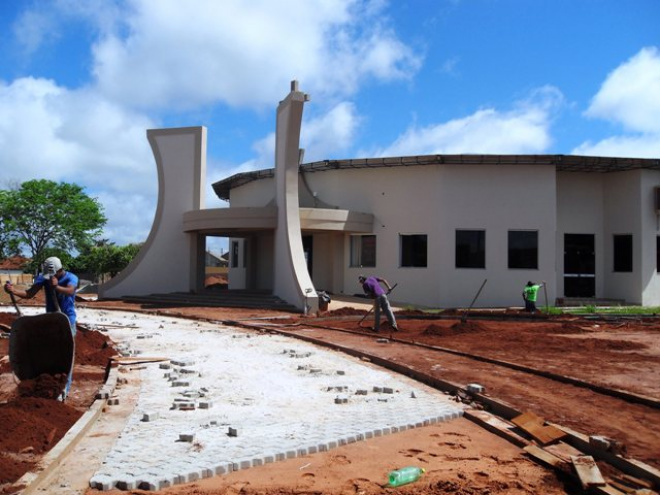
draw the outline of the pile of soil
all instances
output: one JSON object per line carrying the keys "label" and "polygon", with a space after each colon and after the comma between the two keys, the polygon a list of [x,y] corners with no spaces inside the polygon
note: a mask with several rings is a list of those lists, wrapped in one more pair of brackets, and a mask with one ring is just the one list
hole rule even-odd
{"label": "pile of soil", "polygon": [[352,316],[362,316],[366,314],[366,311],[364,310],[348,307],[343,307],[345,308],[340,308],[333,310],[324,313],[324,317],[331,317]]}
{"label": "pile of soil", "polygon": [[43,374],[33,379],[22,380],[18,385],[18,393],[19,397],[25,397],[49,399],[57,399],[67,382],[67,374],[57,374],[53,375],[47,374]]}
{"label": "pile of soil", "polygon": [[67,380],[66,374],[41,375],[31,380],[18,381],[13,375],[8,357],[9,340],[7,331],[17,316],[3,311],[0,315],[0,328],[4,338],[0,338],[0,424],[4,425],[0,440],[0,492],[14,493],[17,488],[6,485],[15,482],[38,463],[42,455],[53,447],[79,419],[93,401],[96,393],[101,388],[109,361],[116,353],[112,342],[100,332],[78,326],[75,342],[75,364],[70,399],[63,403],[56,400]]}
{"label": "pile of soil", "polygon": [[442,326],[436,323],[433,323],[427,326],[422,332],[423,335],[443,336],[448,335],[454,335],[468,333],[484,332],[489,330],[488,327],[481,323],[475,321],[471,321],[459,321],[454,323],[450,326]]}

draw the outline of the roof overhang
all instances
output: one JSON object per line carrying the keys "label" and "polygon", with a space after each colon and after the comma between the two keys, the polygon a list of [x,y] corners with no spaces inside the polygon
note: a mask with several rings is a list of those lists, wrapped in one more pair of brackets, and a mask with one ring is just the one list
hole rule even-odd
{"label": "roof overhang", "polygon": [[[660,170],[660,159],[625,158],[580,156],[574,155],[495,155],[464,154],[460,155],[428,155],[382,158],[349,159],[343,160],[326,160],[300,165],[300,172],[307,173],[346,169],[442,165],[495,165],[517,165],[554,166],[558,172],[574,172],[607,173],[638,169]],[[213,189],[219,198],[228,201],[231,190],[256,180],[274,177],[274,168],[236,174],[213,184]]]}
{"label": "roof overhang", "polygon": [[[249,232],[264,231],[274,231],[277,226],[277,206],[251,207],[219,208],[199,210],[185,212],[183,216],[183,232],[228,237],[239,237]],[[307,231],[331,231],[355,233],[371,233],[373,229],[373,222],[374,218],[372,214],[339,209],[300,208],[300,217],[301,229]]]}

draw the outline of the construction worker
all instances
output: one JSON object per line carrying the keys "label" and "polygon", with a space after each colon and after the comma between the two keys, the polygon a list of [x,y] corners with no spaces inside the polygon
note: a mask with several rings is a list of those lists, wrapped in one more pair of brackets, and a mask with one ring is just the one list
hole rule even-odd
{"label": "construction worker", "polygon": [[528,312],[533,313],[537,312],[536,304],[538,292],[539,289],[545,285],[545,281],[543,281],[539,284],[536,284],[531,281],[528,281],[522,293],[522,296],[525,302],[525,311]]}
{"label": "construction worker", "polygon": [[[60,259],[56,257],[48,257],[42,265],[42,274],[38,275],[31,287],[26,290],[17,289],[8,281],[3,288],[8,293],[26,299],[31,299],[43,288],[49,285],[52,290],[45,290],[46,312],[57,312],[59,308],[68,318],[74,340],[76,335],[76,320],[75,295],[79,281],[78,277],[74,274],[64,270]],[[66,400],[72,381],[73,364],[61,399]],[[56,297],[57,303],[53,298]]]}
{"label": "construction worker", "polygon": [[[366,295],[374,300],[374,310],[375,314],[374,331],[378,333],[380,326],[380,315],[382,309],[386,316],[392,330],[398,331],[397,323],[391,308],[387,295],[392,289],[389,283],[385,279],[373,276],[367,277],[363,275],[359,275],[358,279]],[[388,292],[386,292],[380,284],[384,284]]]}

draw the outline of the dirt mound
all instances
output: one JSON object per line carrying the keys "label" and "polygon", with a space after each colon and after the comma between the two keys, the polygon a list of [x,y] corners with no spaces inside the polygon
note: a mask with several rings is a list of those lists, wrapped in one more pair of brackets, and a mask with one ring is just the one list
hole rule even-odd
{"label": "dirt mound", "polygon": [[205,278],[204,284],[205,288],[210,289],[228,289],[228,281],[226,275],[212,275]]}
{"label": "dirt mound", "polygon": [[323,317],[344,316],[363,316],[367,311],[349,307],[345,307],[334,310],[329,311],[323,315]]}
{"label": "dirt mound", "polygon": [[[0,439],[0,484],[15,481],[17,473],[24,473],[34,464],[30,456],[43,454],[56,444],[79,418],[83,414],[65,404],[50,399],[36,398],[20,398],[0,405],[0,424],[6,426]],[[11,425],[11,434],[8,432]]]}
{"label": "dirt mound", "polygon": [[423,330],[422,334],[426,335],[445,336],[467,333],[472,333],[488,331],[488,327],[487,327],[481,323],[473,321],[459,321],[448,327],[441,326],[435,323],[429,325]]}
{"label": "dirt mound", "polygon": [[78,327],[75,342],[76,349],[75,356],[75,364],[104,366],[108,363],[109,359],[116,355],[116,353],[109,338],[101,332]]}
{"label": "dirt mound", "polygon": [[43,374],[34,379],[21,381],[18,386],[18,393],[20,397],[24,397],[50,399],[55,399],[60,395],[66,384],[67,378],[67,374],[57,374],[55,375]]}

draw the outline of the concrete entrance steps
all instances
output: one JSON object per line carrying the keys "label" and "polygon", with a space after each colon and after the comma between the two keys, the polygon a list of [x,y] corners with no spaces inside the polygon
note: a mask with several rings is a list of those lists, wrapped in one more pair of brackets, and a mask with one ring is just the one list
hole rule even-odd
{"label": "concrete entrance steps", "polygon": [[557,298],[556,303],[557,306],[567,307],[586,306],[623,306],[627,304],[624,299],[607,299],[591,298],[565,297],[563,298]]}
{"label": "concrete entrance steps", "polygon": [[195,306],[218,307],[250,308],[267,309],[300,313],[298,309],[268,291],[246,290],[208,290],[198,293],[187,293],[181,292],[154,294],[134,296],[124,296],[120,299],[129,302],[152,306]]}

